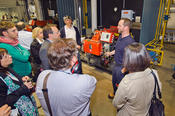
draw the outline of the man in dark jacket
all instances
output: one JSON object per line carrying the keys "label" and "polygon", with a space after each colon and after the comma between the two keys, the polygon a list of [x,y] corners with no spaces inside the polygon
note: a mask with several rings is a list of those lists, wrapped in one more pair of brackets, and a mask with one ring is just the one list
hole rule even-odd
{"label": "man in dark jacket", "polygon": [[[63,17],[63,18],[65,25],[60,31],[61,35],[59,36],[62,38],[71,38],[75,40],[77,44],[77,48],[80,50],[82,44],[81,43],[81,37],[79,32],[77,28],[78,27],[73,26],[72,24],[72,20],[70,16],[67,16]],[[78,71],[77,69],[76,73],[81,74],[82,74],[82,65],[80,57],[80,53],[78,53],[78,64],[79,62]]]}
{"label": "man in dark jacket", "polygon": [[125,47],[129,45],[135,41],[131,36],[130,34],[130,30],[131,22],[130,20],[126,18],[122,18],[122,20],[121,18],[118,24],[118,32],[121,34],[118,39],[115,46],[115,50],[114,50],[110,52],[106,52],[105,55],[108,56],[114,55],[115,65],[112,71],[112,79],[113,89],[114,91],[108,95],[108,98],[113,99],[114,96],[120,82],[123,78],[127,72],[123,66],[123,56]]}
{"label": "man in dark jacket", "polygon": [[43,35],[45,40],[41,47],[39,52],[39,56],[41,61],[42,67],[43,70],[47,70],[51,68],[50,67],[48,60],[47,53],[49,45],[53,42],[59,39],[60,37],[60,33],[57,27],[55,27],[57,26],[53,24],[50,24],[46,25],[43,29]]}

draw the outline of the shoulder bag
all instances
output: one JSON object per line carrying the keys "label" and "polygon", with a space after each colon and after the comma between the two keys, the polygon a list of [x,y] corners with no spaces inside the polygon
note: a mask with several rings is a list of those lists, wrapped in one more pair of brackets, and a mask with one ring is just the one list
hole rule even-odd
{"label": "shoulder bag", "polygon": [[52,112],[50,104],[48,95],[47,82],[48,78],[50,74],[51,73],[48,73],[45,78],[43,84],[43,89],[42,90],[45,100],[47,106],[50,114],[50,116],[52,116]]}
{"label": "shoulder bag", "polygon": [[[152,70],[151,72],[154,77],[155,83],[155,85],[152,99],[151,100],[151,104],[149,110],[149,116],[165,116],[164,109],[164,105],[160,99],[162,98],[159,85],[157,79],[157,78],[154,72]],[[156,90],[158,90],[158,94],[159,98],[156,97]]]}

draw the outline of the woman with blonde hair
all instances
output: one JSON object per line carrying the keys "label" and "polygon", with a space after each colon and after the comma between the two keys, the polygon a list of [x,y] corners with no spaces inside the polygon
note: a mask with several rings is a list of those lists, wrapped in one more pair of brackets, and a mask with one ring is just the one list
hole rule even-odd
{"label": "woman with blonde hair", "polygon": [[32,61],[32,66],[33,74],[34,78],[33,81],[37,81],[36,80],[40,72],[40,69],[41,61],[39,57],[39,51],[41,46],[44,41],[43,36],[43,29],[39,27],[35,27],[37,28],[34,28],[32,32],[32,36],[34,39],[34,40],[31,45],[30,48],[31,55]]}

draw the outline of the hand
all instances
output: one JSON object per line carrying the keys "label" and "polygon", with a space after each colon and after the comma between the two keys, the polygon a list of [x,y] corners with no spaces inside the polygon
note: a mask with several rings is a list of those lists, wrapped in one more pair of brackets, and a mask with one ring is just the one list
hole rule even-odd
{"label": "hand", "polygon": [[77,45],[77,48],[80,49],[82,47],[79,45]]}
{"label": "hand", "polygon": [[121,72],[124,74],[127,70],[126,68],[122,68]]}
{"label": "hand", "polygon": [[24,85],[26,85],[28,89],[32,89],[33,87],[33,85],[31,81],[27,82],[28,81],[24,82]]}
{"label": "hand", "polygon": [[107,56],[111,56],[111,52],[107,52],[106,51],[105,56],[109,57]]}
{"label": "hand", "polygon": [[7,105],[3,105],[1,108],[0,106],[0,116],[9,116],[11,112],[11,107],[6,104]]}
{"label": "hand", "polygon": [[23,78],[22,76],[22,81],[25,82],[28,80],[30,80],[30,77],[26,76],[24,76]]}

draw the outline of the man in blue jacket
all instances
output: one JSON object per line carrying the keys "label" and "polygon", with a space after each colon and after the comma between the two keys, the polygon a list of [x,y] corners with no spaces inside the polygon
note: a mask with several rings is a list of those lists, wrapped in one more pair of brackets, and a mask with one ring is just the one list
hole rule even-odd
{"label": "man in blue jacket", "polygon": [[113,90],[114,90],[112,94],[111,92],[108,96],[111,100],[114,97],[115,93],[120,82],[123,78],[124,77],[126,72],[123,67],[123,59],[124,51],[125,47],[134,42],[135,40],[131,37],[130,32],[131,21],[130,20],[126,18],[122,18],[122,20],[121,18],[118,24],[118,32],[121,34],[118,39],[115,46],[115,50],[114,50],[110,52],[106,52],[105,55],[108,56],[114,55],[115,63],[115,65],[112,71],[112,78]]}

